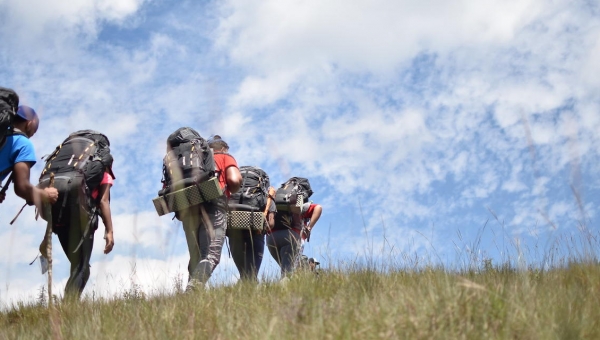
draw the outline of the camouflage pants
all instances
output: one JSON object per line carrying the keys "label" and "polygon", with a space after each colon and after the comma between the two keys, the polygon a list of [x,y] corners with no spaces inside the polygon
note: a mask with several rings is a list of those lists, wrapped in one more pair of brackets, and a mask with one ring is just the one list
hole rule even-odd
{"label": "camouflage pants", "polygon": [[222,249],[225,237],[226,225],[226,213],[215,204],[209,203],[199,205],[183,211],[179,211],[179,217],[182,222],[190,255],[190,260],[188,266],[189,277],[187,281],[196,280],[202,283],[206,283],[209,279],[212,273],[220,261]]}

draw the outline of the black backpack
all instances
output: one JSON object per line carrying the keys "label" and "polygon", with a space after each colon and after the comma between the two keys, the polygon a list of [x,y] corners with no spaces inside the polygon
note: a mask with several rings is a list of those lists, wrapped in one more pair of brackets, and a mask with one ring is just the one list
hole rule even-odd
{"label": "black backpack", "polygon": [[309,197],[313,194],[313,190],[312,190],[308,179],[300,177],[292,177],[284,183],[281,186],[276,192],[275,197],[275,203],[278,210],[287,210],[289,204],[296,204],[298,196],[302,196],[304,202],[307,202]]}
{"label": "black backpack", "polygon": [[[0,150],[4,145],[8,136],[14,133],[13,126],[14,118],[18,109],[19,99],[18,95],[13,90],[8,88],[0,87]],[[9,185],[12,180],[12,174],[3,186],[0,184],[1,189],[0,192],[4,194],[7,190]],[[2,175],[10,173],[12,171],[12,167],[11,167],[3,171]]]}
{"label": "black backpack", "polygon": [[[112,172],[113,157],[110,153],[110,142],[105,135],[93,130],[80,130],[69,135],[50,155],[43,157],[46,163],[40,177],[38,187],[45,188],[49,186],[51,174],[54,174],[55,181],[54,185],[59,193],[58,201],[52,207],[54,223],[59,223],[66,207],[68,210],[67,203],[79,203],[92,217],[96,212],[96,204],[100,197],[92,199],[91,194],[100,184],[106,171]],[[69,193],[76,193],[75,197]]]}
{"label": "black backpack", "polygon": [[13,90],[8,88],[0,87],[0,148],[3,148],[7,136],[12,133],[13,127],[14,118],[18,109],[19,99],[18,95]]}
{"label": "black backpack", "polygon": [[167,138],[168,151],[163,160],[163,188],[158,193],[159,196],[193,185],[207,181],[215,175],[215,164],[212,151],[205,139],[201,137],[199,133],[190,127],[181,127],[174,132]]}
{"label": "black backpack", "polygon": [[268,198],[268,190],[270,186],[270,182],[269,177],[264,170],[255,166],[243,166],[239,168],[242,178],[242,182],[239,191],[234,194],[232,194],[229,200],[229,207],[235,210],[240,205],[244,205],[252,207],[255,210],[262,211],[266,206]]}

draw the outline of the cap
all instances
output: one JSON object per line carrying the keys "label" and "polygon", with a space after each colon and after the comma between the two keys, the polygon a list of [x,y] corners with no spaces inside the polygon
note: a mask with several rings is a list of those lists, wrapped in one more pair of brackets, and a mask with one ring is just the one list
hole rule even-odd
{"label": "cap", "polygon": [[33,108],[24,105],[20,105],[22,106],[19,106],[16,114],[25,120],[29,121],[34,119],[37,118],[37,114]]}

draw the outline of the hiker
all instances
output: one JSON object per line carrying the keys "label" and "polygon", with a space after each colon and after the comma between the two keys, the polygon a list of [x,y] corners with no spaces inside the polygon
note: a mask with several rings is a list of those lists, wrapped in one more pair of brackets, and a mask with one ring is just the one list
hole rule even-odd
{"label": "hiker", "polygon": [[[209,279],[220,260],[227,225],[226,206],[228,197],[239,189],[241,176],[235,158],[227,153],[227,144],[218,135],[206,142],[195,130],[188,128],[180,128],[170,135],[167,142],[169,153],[176,149],[178,154],[182,156],[172,161],[177,163],[182,170],[181,180],[185,180],[189,175],[196,173],[196,177],[208,178],[216,175],[223,193],[220,197],[176,211],[176,217],[182,222],[190,255],[188,267],[189,276],[186,291],[192,291],[203,288]],[[178,182],[174,179],[170,179],[169,173],[163,167],[163,175],[169,179],[165,184]],[[198,159],[201,158],[200,162],[193,163],[190,159]],[[185,161],[185,154],[190,154],[189,161]],[[215,150],[214,155],[211,148]]]}
{"label": "hiker", "polygon": [[[58,201],[52,205],[51,216],[44,216],[44,210],[41,210],[44,220],[52,219],[52,230],[58,237],[62,248],[70,263],[70,276],[66,284],[64,297],[70,299],[79,299],[86,285],[90,275],[90,261],[94,240],[94,234],[98,226],[98,215],[102,218],[105,228],[105,242],[104,254],[110,253],[114,245],[113,228],[110,205],[110,190],[114,182],[115,177],[112,170],[113,157],[110,153],[110,142],[106,136],[96,131],[90,130],[80,130],[69,135],[49,156],[45,158],[46,164],[40,178],[39,187],[48,187],[53,176],[54,186],[58,191]],[[45,238],[40,247],[43,256],[47,258]]]}
{"label": "hiker", "polygon": [[[275,205],[273,201],[275,189],[271,187],[268,175],[261,168],[254,166],[241,166],[240,171],[242,178],[240,191],[231,197],[229,204],[231,218],[229,223],[238,223],[242,225],[228,225],[227,234],[229,241],[231,255],[238,270],[241,280],[245,281],[258,282],[258,274],[262,262],[265,245],[265,230],[274,227]],[[243,218],[241,222],[232,217],[238,213],[245,214],[254,213],[253,218]],[[260,222],[256,222],[255,215]],[[255,227],[259,224],[260,228]],[[267,228],[264,227],[267,222]]]}
{"label": "hiker", "polygon": [[58,195],[57,189],[52,188],[40,189],[31,184],[30,179],[30,169],[36,163],[36,159],[33,144],[29,139],[37,132],[39,125],[39,119],[35,111],[30,107],[22,105],[18,107],[13,119],[12,125],[0,147],[0,182],[2,182],[8,177],[8,179],[0,192],[0,204],[4,201],[6,196],[5,192],[11,182],[14,182],[14,191],[16,195],[22,198],[30,205],[34,204],[41,210],[41,201],[53,203],[57,201]]}
{"label": "hiker", "polygon": [[287,181],[277,190],[275,202],[277,207],[277,212],[275,215],[274,227],[267,233],[267,246],[272,256],[279,265],[281,269],[282,278],[285,278],[292,273],[302,255],[303,243],[310,240],[310,232],[314,227],[321,215],[322,211],[322,207],[318,204],[314,204],[310,202],[304,203],[304,198],[308,199],[312,194],[308,180],[300,177],[294,177]]}
{"label": "hiker", "polygon": [[317,268],[320,264],[315,258],[309,258],[309,257],[305,255],[301,255],[298,268],[311,272],[312,272],[318,275]]}

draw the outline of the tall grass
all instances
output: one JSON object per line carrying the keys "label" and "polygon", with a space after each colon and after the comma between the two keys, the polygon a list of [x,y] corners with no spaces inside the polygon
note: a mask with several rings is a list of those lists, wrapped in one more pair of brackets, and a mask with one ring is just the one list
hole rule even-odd
{"label": "tall grass", "polygon": [[[366,260],[355,259],[329,267],[316,275],[311,272],[298,272],[285,284],[266,279],[259,285],[245,282],[189,293],[183,292],[182,276],[173,279],[174,293],[147,295],[135,284],[114,298],[96,298],[93,293],[80,302],[57,301],[53,308],[48,308],[44,288],[40,290],[37,303],[18,303],[0,314],[0,339],[433,339],[600,339],[600,268],[597,253],[600,248],[597,235],[582,226],[577,234],[557,235],[542,246],[523,249],[519,240],[506,237],[502,223],[496,218],[501,228],[501,262],[494,264],[480,243],[484,232],[489,227],[486,223],[470,244],[453,243],[457,253],[455,263],[444,265],[436,251],[428,258],[386,247],[385,234],[379,257],[374,256],[374,242],[369,242],[371,249],[366,250]],[[459,232],[459,242],[464,242]]]}
{"label": "tall grass", "polygon": [[519,270],[510,266],[490,267],[475,271],[456,272],[438,268],[424,268],[413,271],[400,270],[383,272],[365,268],[341,268],[323,271],[318,276],[311,273],[298,273],[286,284],[268,282],[258,285],[243,283],[191,293],[147,297],[134,291],[123,294],[120,298],[59,303],[51,311],[42,303],[16,306],[0,315],[0,339],[290,339],[394,339],[398,338],[421,339],[552,339],[600,338],[600,267],[596,261],[569,264],[565,267],[546,270]]}

